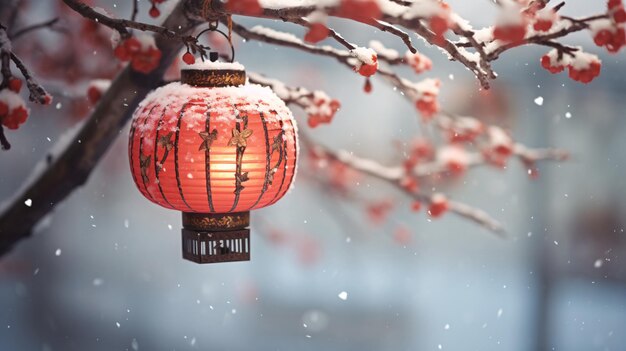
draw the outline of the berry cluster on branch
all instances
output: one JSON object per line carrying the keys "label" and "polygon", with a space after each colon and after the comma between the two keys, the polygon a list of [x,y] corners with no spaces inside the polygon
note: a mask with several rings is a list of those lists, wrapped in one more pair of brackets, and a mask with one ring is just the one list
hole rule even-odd
{"label": "berry cluster on branch", "polygon": [[[136,71],[156,83],[162,74],[164,63],[170,65],[174,50],[181,50],[180,59],[189,64],[206,57],[208,47],[201,45],[188,28],[220,21],[241,38],[287,47],[332,59],[354,72],[355,76],[365,80],[364,90],[369,93],[373,88],[371,80],[378,78],[400,91],[421,118],[415,118],[427,132],[411,141],[406,159],[393,166],[384,166],[373,160],[357,157],[348,152],[332,150],[305,138],[311,158],[328,167],[329,184],[342,188],[345,193],[350,191],[346,176],[350,171],[374,177],[390,183],[414,200],[411,206],[414,211],[424,207],[432,218],[452,211],[497,232],[503,228],[483,211],[454,201],[444,194],[427,190],[440,182],[461,177],[473,166],[505,167],[512,158],[520,160],[531,177],[537,176],[536,162],[543,160],[563,160],[567,155],[561,151],[549,149],[530,149],[515,141],[508,132],[498,126],[482,124],[478,119],[460,116],[443,110],[438,100],[440,90],[445,88],[439,79],[405,76],[394,71],[397,66],[410,67],[416,76],[422,75],[433,67],[433,60],[417,50],[411,38],[418,38],[440,50],[446,58],[464,66],[477,78],[481,87],[486,88],[497,76],[491,65],[509,50],[526,45],[537,45],[550,49],[537,63],[553,73],[566,71],[573,80],[589,83],[600,74],[602,64],[598,57],[578,47],[562,43],[561,39],[572,33],[587,31],[597,45],[611,53],[619,52],[624,45],[624,26],[626,14],[621,0],[604,1],[598,14],[581,18],[564,16],[564,2],[551,7],[550,0],[500,0],[496,2],[499,14],[491,27],[475,28],[441,0],[330,0],[326,1],[254,0],[182,0],[163,25],[139,22],[136,18],[143,2],[133,0],[130,19],[118,18],[99,8],[92,7],[78,0],[63,0],[65,11],[82,15],[90,31],[112,30],[114,34],[110,54],[129,65],[123,72]],[[26,31],[13,31],[13,38],[3,25],[0,29],[0,56],[2,60],[2,83],[0,91],[7,107],[0,106],[1,123],[9,128],[23,123],[24,113],[14,111],[19,82],[26,82],[32,101],[50,104],[50,97],[11,48],[11,41]],[[302,87],[292,88],[280,81],[250,73],[251,82],[270,86],[286,102],[302,108],[311,128],[331,123],[340,110],[340,102],[321,91]],[[363,44],[354,43],[329,26],[329,18],[351,21],[384,32],[404,45],[406,53],[391,49],[378,40]],[[109,82],[114,74],[94,75],[82,78],[89,82],[83,96],[87,96],[92,105],[116,93],[108,88],[121,78]],[[262,26],[247,27],[231,20],[231,16],[244,16],[279,20],[306,29],[303,37]],[[164,0],[149,0],[148,14],[153,18],[162,16]],[[86,152],[71,144],[59,157],[70,159]],[[98,119],[113,109],[99,104],[89,120]],[[65,196],[81,183],[77,181],[64,186],[63,194],[53,193],[54,200]],[[21,73],[22,79],[14,77],[11,71],[11,61]],[[377,214],[389,212],[387,206],[372,206]],[[95,165],[102,153],[95,153],[87,163]],[[110,140],[102,137],[99,148],[110,146]],[[38,208],[39,219],[52,208]],[[327,39],[332,40],[336,45],[318,45]],[[6,139],[0,127],[0,135],[4,147]],[[43,22],[32,29],[53,25]],[[0,224],[7,223],[6,215],[1,215]],[[125,107],[131,111],[135,106],[130,104]],[[118,64],[116,73],[125,65]],[[158,46],[150,35],[157,37]],[[54,164],[47,174],[53,174]]]}

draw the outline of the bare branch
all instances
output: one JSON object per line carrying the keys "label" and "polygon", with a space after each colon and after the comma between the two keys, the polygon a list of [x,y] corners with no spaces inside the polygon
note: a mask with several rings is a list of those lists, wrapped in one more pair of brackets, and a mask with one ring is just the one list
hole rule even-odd
{"label": "bare branch", "polygon": [[55,18],[36,24],[28,26],[12,33],[11,34],[10,38],[11,40],[15,40],[21,36],[30,32],[43,28],[53,27],[59,20],[59,18]]}
{"label": "bare branch", "polygon": [[[118,75],[89,118],[73,140],[57,155],[52,156],[51,162],[41,174],[34,176],[32,183],[25,184],[0,211],[0,255],[6,253],[19,241],[29,236],[35,225],[74,190],[85,183],[97,163],[111,144],[119,135],[119,131],[131,117],[133,111],[148,92],[159,84],[165,71],[182,47],[182,42],[157,38],[156,43],[162,53],[162,58],[157,68],[148,75],[139,74],[127,67]],[[189,19],[185,14],[185,7],[182,1],[172,11],[164,23],[165,27],[180,28],[180,33],[190,33],[199,23]],[[31,198],[31,207],[26,207],[23,202]]]}

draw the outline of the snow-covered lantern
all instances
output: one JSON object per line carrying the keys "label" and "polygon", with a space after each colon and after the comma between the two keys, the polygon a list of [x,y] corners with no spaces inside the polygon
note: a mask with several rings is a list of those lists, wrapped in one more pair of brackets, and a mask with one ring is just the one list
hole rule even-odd
{"label": "snow-covered lantern", "polygon": [[297,154],[296,126],[291,112],[271,89],[247,82],[244,67],[239,63],[207,62],[185,66],[181,72],[181,82],[170,83],[150,93],[134,113],[129,141],[129,155],[131,171],[136,185],[143,195],[151,201],[166,208],[181,211],[183,224],[182,232],[183,258],[200,263],[250,260],[249,211],[273,204],[287,192],[294,178]]}

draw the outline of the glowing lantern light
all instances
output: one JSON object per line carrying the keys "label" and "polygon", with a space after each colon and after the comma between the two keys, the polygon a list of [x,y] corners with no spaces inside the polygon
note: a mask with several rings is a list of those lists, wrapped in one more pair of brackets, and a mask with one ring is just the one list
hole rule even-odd
{"label": "glowing lantern light", "polygon": [[237,63],[203,63],[185,67],[181,73],[181,83],[171,83],[150,93],[135,111],[129,139],[129,151],[130,165],[134,181],[143,195],[151,201],[166,208],[182,211],[183,225],[182,234],[183,258],[200,263],[250,260],[249,223],[249,211],[273,204],[287,192],[294,178],[297,153],[297,140],[295,122],[289,109],[269,88],[247,83],[243,66]]}

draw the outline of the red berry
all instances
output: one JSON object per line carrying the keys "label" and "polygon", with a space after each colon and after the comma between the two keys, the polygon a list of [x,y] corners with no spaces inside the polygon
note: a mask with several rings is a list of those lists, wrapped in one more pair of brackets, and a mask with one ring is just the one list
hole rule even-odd
{"label": "red berry", "polygon": [[623,6],[619,6],[614,9],[613,9],[611,14],[613,19],[616,23],[622,23],[626,22],[626,12]]}
{"label": "red berry", "polygon": [[372,64],[368,64],[364,63],[359,67],[358,72],[360,74],[363,76],[367,77],[371,76],[376,73],[378,66],[377,58],[376,55],[372,55],[372,59],[373,63]]}
{"label": "red berry", "polygon": [[565,67],[561,65],[553,66],[552,65],[551,59],[549,55],[544,55],[541,59],[541,61],[542,67],[554,74],[562,72],[565,68]]}
{"label": "red berry", "polygon": [[569,66],[569,77],[572,79],[586,84],[590,82],[600,74],[601,68],[601,63],[598,61],[592,61],[589,65],[589,67],[585,69],[579,70],[575,69],[573,66]]}
{"label": "red berry", "polygon": [[445,213],[448,210],[449,206],[447,199],[442,195],[437,194],[432,197],[431,203],[428,210],[428,214],[433,218],[435,218],[439,217]]}
{"label": "red berry", "polygon": [[406,227],[402,226],[395,230],[393,237],[394,241],[401,245],[406,245],[410,243],[411,241],[411,232]]}
{"label": "red berry", "polygon": [[8,84],[8,88],[12,91],[16,93],[19,93],[21,89],[22,85],[22,81],[20,79],[12,77],[9,81]]}
{"label": "red berry", "polygon": [[307,121],[309,127],[314,128],[315,128],[319,125],[320,121],[319,120],[319,116],[315,115],[310,115]]}
{"label": "red berry", "polygon": [[226,10],[230,13],[250,15],[251,16],[260,15],[263,13],[263,9],[259,4],[258,0],[229,0],[225,5]]}
{"label": "red berry", "polygon": [[87,96],[89,100],[92,104],[96,104],[100,99],[102,95],[101,91],[95,87],[93,85],[91,88],[90,86],[87,92]]}
{"label": "red berry", "polygon": [[437,100],[435,95],[427,92],[416,102],[416,107],[421,114],[424,118],[429,119],[439,112],[440,108]]}
{"label": "red berry", "polygon": [[369,93],[372,91],[372,86],[371,82],[369,78],[367,78],[364,85],[364,92]]}
{"label": "red berry", "polygon": [[23,106],[19,106],[8,113],[4,115],[6,116],[2,120],[2,124],[9,129],[17,129],[21,124],[25,122],[28,116],[28,112]]}
{"label": "red berry", "polygon": [[157,67],[160,61],[161,55],[162,55],[160,50],[151,47],[147,51],[136,54],[133,58],[131,63],[131,67],[135,70],[142,73],[147,74],[149,73]]}
{"label": "red berry", "polygon": [[114,54],[119,60],[124,61],[128,61],[132,59],[134,55],[141,51],[141,45],[139,41],[135,38],[131,37],[131,38],[127,39],[120,43],[118,45],[114,50]]}
{"label": "red berry", "polygon": [[372,19],[379,19],[382,14],[381,10],[378,4],[375,0],[342,0],[336,11],[336,15],[339,17],[350,18],[357,21],[367,23],[372,22]]}
{"label": "red berry", "polygon": [[195,59],[194,55],[189,52],[186,52],[182,57],[182,59],[186,64],[191,65],[195,63]]}
{"label": "red berry", "polygon": [[149,11],[149,15],[153,18],[156,18],[160,16],[160,12],[157,7],[153,4],[153,5]]}
{"label": "red berry", "polygon": [[304,37],[305,42],[312,43],[316,43],[323,40],[327,38],[329,34],[329,30],[324,24],[320,23],[312,23]]}
{"label": "red berry", "polygon": [[421,202],[416,200],[415,202],[414,200],[411,206],[411,210],[414,212],[418,212],[421,209],[422,205],[422,203]]}
{"label": "red berry", "polygon": [[626,45],[626,34],[624,28],[617,28],[617,30],[612,36],[611,40],[606,45],[607,49],[610,53],[614,53],[618,52],[621,48],[622,47]]}
{"label": "red berry", "polygon": [[610,42],[612,35],[612,33],[608,30],[604,29],[597,32],[598,33],[594,36],[594,40],[595,44],[601,47],[605,45]]}
{"label": "red berry", "polygon": [[494,39],[501,40],[507,42],[518,42],[524,40],[526,33],[526,24],[519,24],[517,25],[496,26],[493,32]]}
{"label": "red berry", "polygon": [[44,105],[48,105],[52,103],[53,99],[51,95],[47,94],[43,97],[43,103]]}
{"label": "red berry", "polygon": [[130,56],[124,45],[120,44],[114,50],[114,56],[118,58],[118,59],[122,61],[126,61],[130,60]]}
{"label": "red berry", "polygon": [[435,15],[436,16],[432,16],[429,20],[429,26],[430,28],[436,36],[443,36],[443,35],[449,28],[448,20],[445,18],[441,16]]}
{"label": "red berry", "polygon": [[0,102],[0,117],[2,117],[8,114],[8,105],[1,101]]}
{"label": "red berry", "polygon": [[536,31],[541,31],[546,32],[550,30],[552,28],[553,22],[552,20],[537,20],[534,24],[533,26]]}

